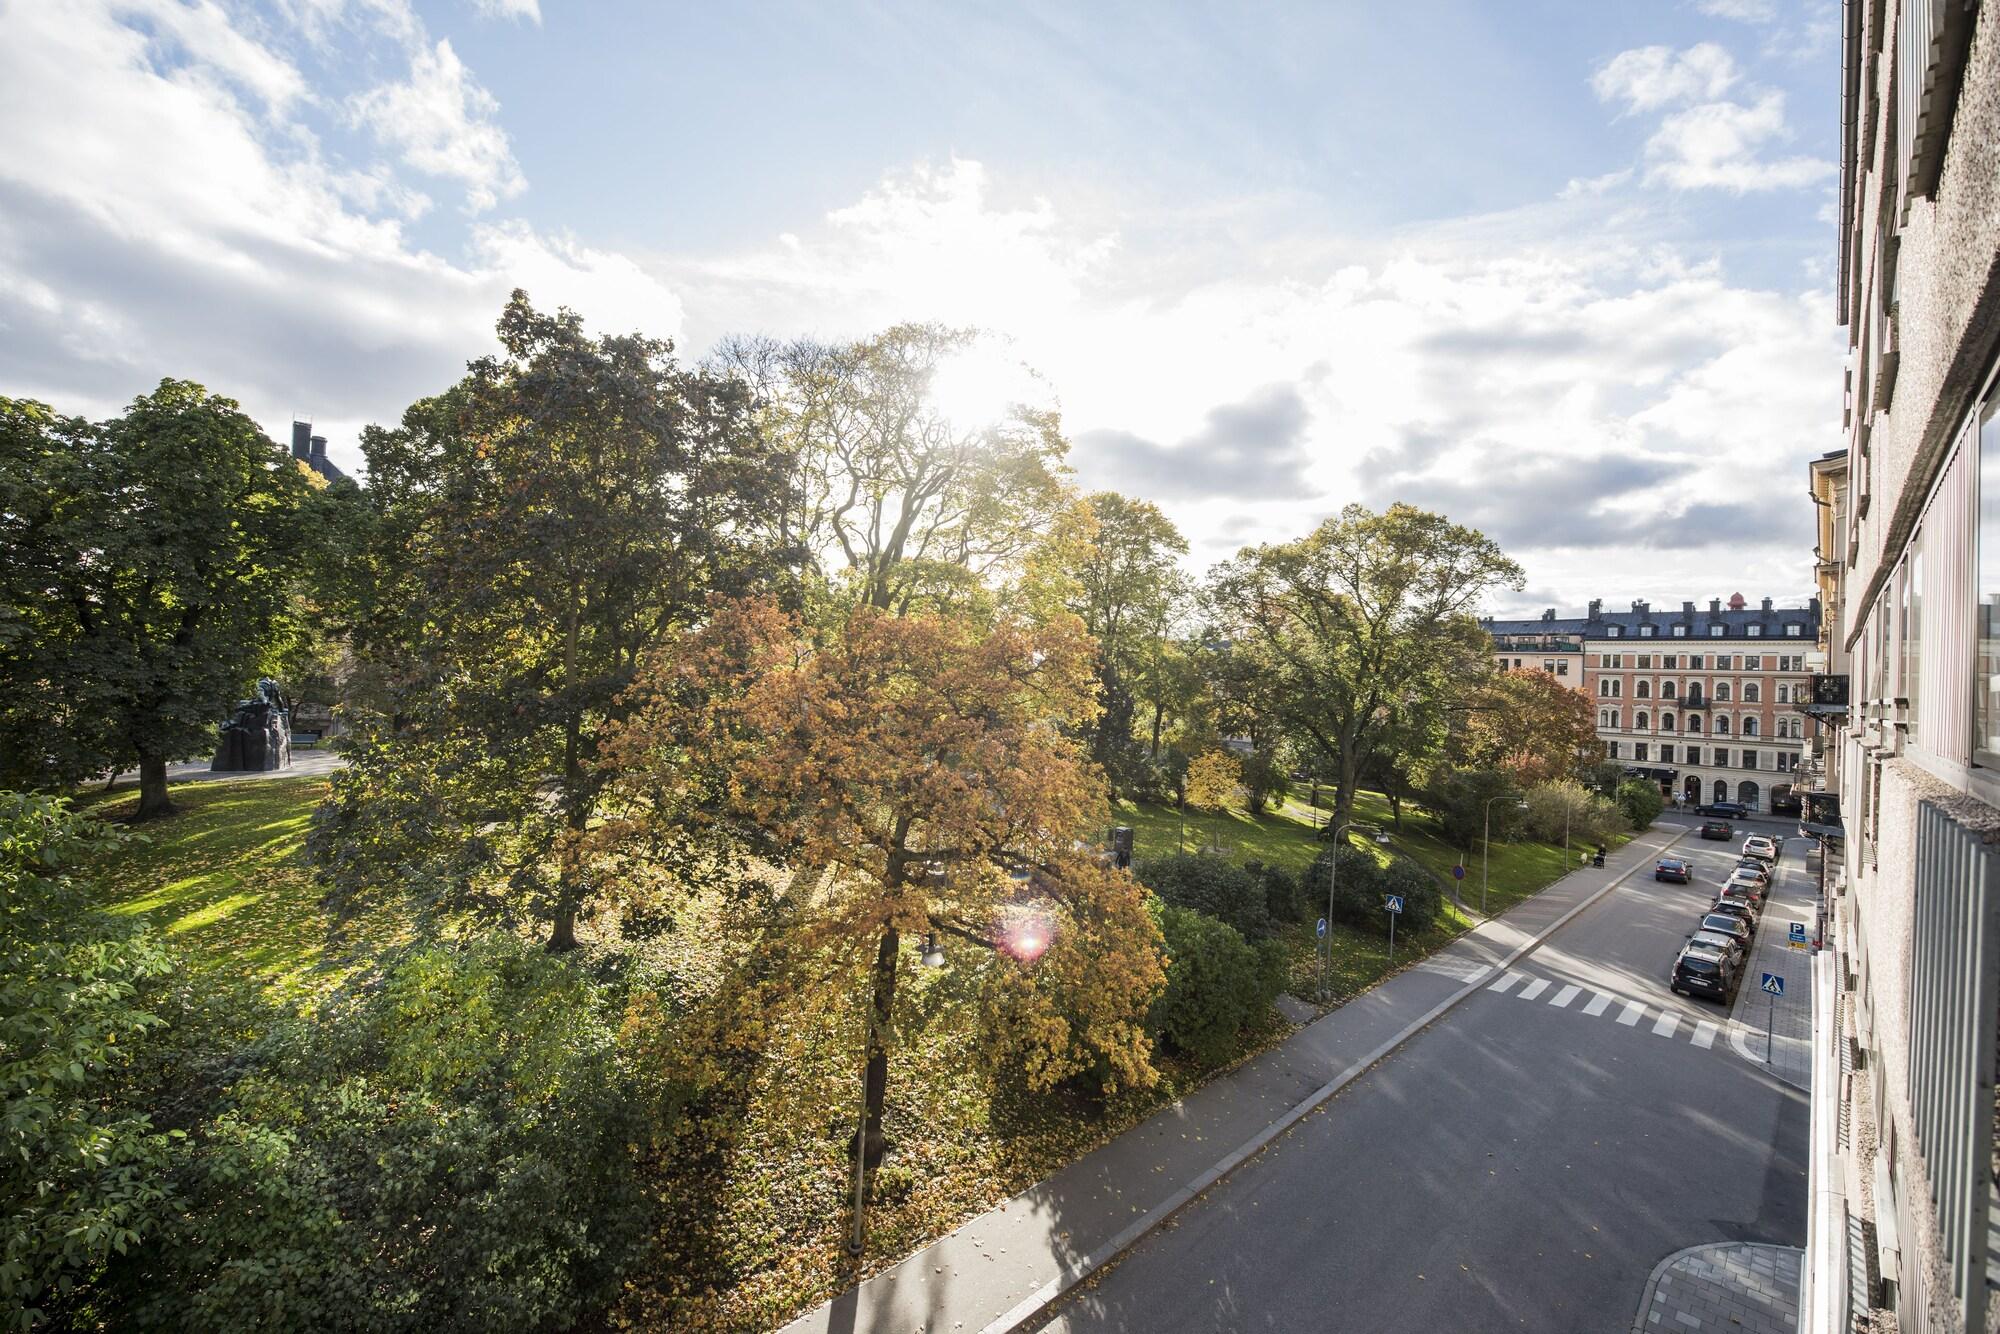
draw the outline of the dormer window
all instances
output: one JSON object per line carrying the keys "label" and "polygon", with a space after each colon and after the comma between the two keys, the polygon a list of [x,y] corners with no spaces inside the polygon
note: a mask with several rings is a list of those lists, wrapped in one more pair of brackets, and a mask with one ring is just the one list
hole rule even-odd
{"label": "dormer window", "polygon": [[1802,627],[1796,623],[1790,623],[1785,626],[1785,634],[1789,637],[1800,637],[1802,634]]}
{"label": "dormer window", "polygon": [[1639,629],[1639,633],[1641,637],[1653,637],[1655,633],[1655,627],[1651,625],[1642,625]]}
{"label": "dormer window", "polygon": [[1724,635],[1725,631],[1725,627],[1718,624],[1712,624],[1709,628],[1710,637],[1720,637]]}
{"label": "dormer window", "polygon": [[1607,637],[1622,637],[1622,627],[1614,625],[1607,628]]}
{"label": "dormer window", "polygon": [[1753,624],[1747,627],[1747,634],[1752,637],[1761,637],[1763,632],[1763,627],[1757,624]]}
{"label": "dormer window", "polygon": [[1687,626],[1683,624],[1677,624],[1672,627],[1672,633],[1674,637],[1686,637],[1687,631]]}

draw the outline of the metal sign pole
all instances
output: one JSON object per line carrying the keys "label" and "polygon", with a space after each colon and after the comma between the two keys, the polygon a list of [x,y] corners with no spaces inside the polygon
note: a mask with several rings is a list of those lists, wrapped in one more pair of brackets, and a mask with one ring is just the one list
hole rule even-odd
{"label": "metal sign pole", "polygon": [[1393,967],[1395,938],[1395,929],[1397,917],[1396,913],[1390,912],[1389,948],[1388,961],[1390,967]]}

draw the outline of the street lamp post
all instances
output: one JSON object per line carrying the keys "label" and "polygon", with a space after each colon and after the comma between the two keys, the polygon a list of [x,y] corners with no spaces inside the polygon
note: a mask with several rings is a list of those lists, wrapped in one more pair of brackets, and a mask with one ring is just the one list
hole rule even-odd
{"label": "street lamp post", "polygon": [[1329,859],[1329,880],[1328,905],[1326,917],[1327,929],[1323,939],[1323,949],[1320,956],[1319,996],[1323,1001],[1327,994],[1327,982],[1332,944],[1331,927],[1337,883],[1338,852],[1346,832],[1357,827],[1375,830],[1377,843],[1388,843],[1388,835],[1369,822],[1351,820],[1341,824],[1332,835]]}
{"label": "street lamp post", "polygon": [[[1488,799],[1484,806],[1484,822],[1482,838],[1482,862],[1481,909],[1482,917],[1486,916],[1487,908],[1488,858],[1490,839],[1490,813],[1493,802],[1508,798],[1506,793]],[[1527,810],[1526,800],[1517,800],[1517,809]]]}

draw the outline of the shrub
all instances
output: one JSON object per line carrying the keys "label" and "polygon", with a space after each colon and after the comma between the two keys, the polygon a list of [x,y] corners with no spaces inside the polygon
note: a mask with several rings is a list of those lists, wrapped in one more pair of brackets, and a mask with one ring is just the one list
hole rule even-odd
{"label": "shrub", "polygon": [[1644,830],[1650,826],[1663,809],[1664,802],[1657,784],[1647,779],[1630,779],[1620,784],[1616,793],[1616,802],[1633,830]]}
{"label": "shrub", "polygon": [[153,938],[94,907],[85,887],[66,872],[80,857],[106,849],[115,839],[99,822],[71,812],[63,800],[0,792],[0,1305],[15,1329],[41,1323],[109,1258],[143,1241],[168,1211],[167,1164],[172,1141],[131,1105],[124,1067],[149,1031],[161,1025],[142,988],[171,968],[169,956]]}
{"label": "shrub", "polygon": [[1488,827],[1488,813],[1490,807],[1490,834],[1495,841],[1507,841],[1518,835],[1522,814],[1515,802],[1520,793],[1510,777],[1498,770],[1448,770],[1439,774],[1426,793],[1426,802],[1434,812],[1450,845],[1460,848],[1476,847]]}
{"label": "shrub", "polygon": [[433,948],[410,955],[374,990],[332,999],[317,1015],[283,1021],[249,1051],[247,1072],[225,1093],[223,1108],[181,1147],[178,1175],[186,1206],[153,1247],[108,1272],[122,1327],[232,1331],[275,1328],[535,1330],[566,1326],[615,1295],[649,1234],[648,1205],[627,1146],[647,1141],[615,1042],[622,1011],[602,987],[540,952],[509,942],[462,953]]}
{"label": "shrub", "polygon": [[1626,817],[1620,807],[1573,780],[1561,780],[1533,788],[1526,796],[1529,806],[1524,822],[1528,831],[1540,841],[1561,844],[1566,831],[1572,844],[1599,842],[1624,824]]}
{"label": "shrub", "polygon": [[1246,790],[1249,810],[1253,814],[1261,814],[1268,803],[1281,805],[1289,790],[1289,776],[1272,751],[1262,750],[1253,753],[1242,765],[1241,780]]}
{"label": "shrub", "polygon": [[[1441,884],[1432,873],[1410,858],[1396,856],[1382,872],[1381,893],[1387,895],[1399,895],[1405,900],[1399,930],[1421,930],[1432,924],[1442,910],[1443,893]],[[1386,916],[1377,900],[1376,925],[1386,932]]]}
{"label": "shrub", "polygon": [[1273,921],[1294,922],[1301,920],[1299,879],[1282,867],[1272,866],[1254,860],[1245,864],[1246,871],[1256,879],[1262,887],[1264,904],[1268,915]]}
{"label": "shrub", "polygon": [[1150,1010],[1149,1025],[1166,1043],[1204,1065],[1217,1064],[1233,1054],[1243,1027],[1263,1014],[1282,987],[1282,953],[1275,948],[1255,949],[1227,924],[1186,909],[1166,905],[1160,911],[1160,921],[1169,954],[1166,988]]}
{"label": "shrub", "polygon": [[[1373,854],[1348,846],[1338,848],[1338,875],[1333,880],[1332,917],[1334,921],[1360,926],[1374,925],[1381,915],[1384,869]],[[1302,920],[1314,922],[1327,911],[1329,880],[1332,875],[1334,850],[1322,850],[1301,880],[1300,907]]]}
{"label": "shrub", "polygon": [[1248,868],[1215,855],[1177,853],[1140,861],[1135,868],[1137,879],[1168,905],[1199,912],[1228,924],[1248,940],[1262,940],[1276,928],[1267,906],[1267,883]]}

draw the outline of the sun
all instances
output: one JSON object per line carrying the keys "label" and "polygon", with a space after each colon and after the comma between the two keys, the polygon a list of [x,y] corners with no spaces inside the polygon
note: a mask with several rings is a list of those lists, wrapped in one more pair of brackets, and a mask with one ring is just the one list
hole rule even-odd
{"label": "sun", "polygon": [[1042,396],[1040,382],[1026,366],[996,346],[980,343],[955,354],[940,363],[932,372],[929,395],[933,407],[960,432],[977,433],[1003,422],[1022,405],[1038,401]]}

